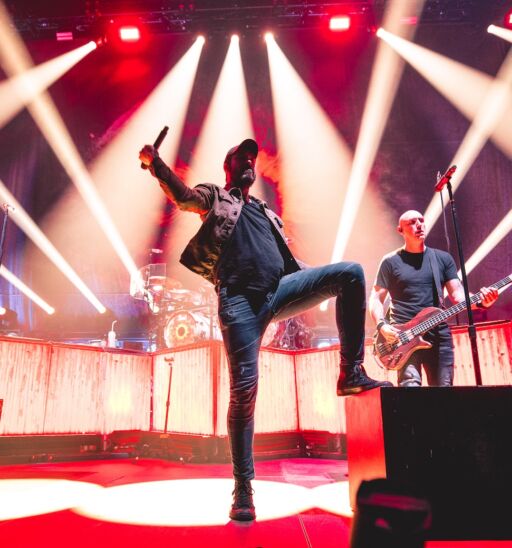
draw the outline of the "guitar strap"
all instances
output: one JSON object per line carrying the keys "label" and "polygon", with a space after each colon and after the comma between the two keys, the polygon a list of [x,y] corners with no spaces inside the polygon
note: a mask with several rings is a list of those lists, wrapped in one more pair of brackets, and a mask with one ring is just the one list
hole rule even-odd
{"label": "guitar strap", "polygon": [[440,308],[444,308],[444,301],[443,294],[440,281],[440,277],[439,266],[436,255],[434,250],[428,247],[426,249],[426,254],[429,260],[433,275],[437,292],[438,300],[438,305]]}

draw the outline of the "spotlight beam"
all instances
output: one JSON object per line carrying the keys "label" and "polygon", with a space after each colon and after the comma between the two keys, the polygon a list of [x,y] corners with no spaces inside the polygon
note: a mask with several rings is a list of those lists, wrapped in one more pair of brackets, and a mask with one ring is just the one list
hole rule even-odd
{"label": "spotlight beam", "polygon": [[[177,156],[199,62],[205,40],[200,36],[163,78],[156,87],[93,162],[89,168],[98,189],[125,240],[130,243],[130,249],[146,249],[154,246],[155,223],[149,221],[145,223],[134,223],[133,219],[153,219],[156,212],[160,212],[165,202],[165,197],[158,185],[152,183],[147,172],[142,170],[132,161],[119,162],[120,158],[136,159],[143,143],[152,141],[165,124],[171,128],[158,153],[172,166]],[[64,197],[52,213],[46,225],[46,231],[58,238],[62,225],[68,217],[67,211],[77,209],[79,196],[75,192]],[[84,248],[83,252],[86,259],[92,254],[91,261],[101,260],[105,265],[111,265],[113,258],[108,245],[97,246]],[[69,230],[74,234],[87,234],[89,219],[75,218]]]}
{"label": "spotlight beam", "polygon": [[254,137],[254,132],[251,120],[249,103],[243,70],[238,35],[233,35],[217,82],[193,156],[191,164],[190,176],[187,182],[194,184],[213,179],[223,181],[225,176],[222,165],[222,160],[228,149],[246,137]]}
{"label": "spotlight beam", "polygon": [[75,286],[84,296],[100,313],[104,313],[106,309],[57,250],[24,210],[0,180],[0,196],[2,200],[14,207],[14,211],[9,215],[12,219],[40,249]]}
{"label": "spotlight beam", "polygon": [[32,101],[35,97],[46,89],[97,47],[94,42],[90,42],[78,48],[28,70],[1,83],[0,84],[0,128],[5,125],[23,108]]}
{"label": "spotlight beam", "polygon": [[[393,35],[383,29],[379,29],[378,35],[397,51],[424,77],[457,108],[468,118],[474,120],[452,162],[457,164],[459,168],[452,181],[452,187],[457,188],[489,136],[505,154],[512,158],[512,141],[510,133],[512,111],[510,107],[512,78],[512,52],[508,53],[495,79],[443,56]],[[509,212],[479,247],[466,263],[466,269],[469,274],[486,256],[512,229],[512,212]],[[430,231],[441,212],[441,206],[432,200],[425,213],[428,228]],[[462,86],[468,92],[461,95],[458,91]]]}
{"label": "spotlight beam", "polygon": [[[338,225],[337,234],[330,262],[336,262],[342,259],[346,249],[375,158],[403,70],[404,61],[390,48],[380,41],[374,63],[357,143],[342,211]],[[406,3],[399,0],[394,0],[389,6],[386,14],[384,23],[387,28],[392,28],[410,37],[413,33],[416,27],[400,24],[405,16],[419,16],[425,0]]]}
{"label": "spotlight beam", "polygon": [[489,33],[501,38],[507,41],[512,43],[512,30],[508,29],[498,26],[494,25],[490,25],[487,29]]}
{"label": "spotlight beam", "polygon": [[48,314],[51,315],[55,312],[55,309],[51,306],[38,295],[27,286],[18,278],[3,265],[0,268],[0,275],[6,279],[10,283],[42,309]]}
{"label": "spotlight beam", "polygon": [[[231,39],[197,142],[190,161],[190,168],[185,177],[186,183],[191,186],[206,181],[224,183],[223,160],[228,149],[248,137],[254,137],[247,92],[243,69],[238,36],[234,35]],[[179,264],[179,251],[201,223],[196,215],[178,215],[172,225],[172,246],[168,246],[168,256],[171,263]],[[193,278],[184,267],[180,276],[185,280]],[[260,183],[256,182],[255,195],[260,193]]]}
{"label": "spotlight beam", "polygon": [[[47,93],[43,93],[35,97],[28,107],[29,111],[84,200],[96,219],[123,264],[131,275],[136,275],[137,268],[112,220],[109,215],[96,190],[94,183],[87,170],[56,107]],[[31,68],[32,62],[22,41],[13,29],[9,15],[4,5],[0,1],[0,32],[2,36],[0,43],[0,61],[6,73],[11,76],[17,76]]]}
{"label": "spotlight beam", "polygon": [[[453,159],[449,165],[457,165],[457,171],[452,182],[453,192],[459,187],[467,173],[499,123],[510,104],[512,97],[512,49],[511,49],[486,94],[482,103],[475,116],[473,121]],[[439,201],[435,195],[425,211],[425,219],[427,230],[431,229],[443,210]]]}
{"label": "spotlight beam", "polygon": [[[379,29],[378,36],[384,40],[399,53],[430,83],[464,115],[475,122],[466,135],[464,147],[459,149],[456,163],[460,165],[452,180],[452,187],[457,188],[462,177],[467,171],[489,135],[496,145],[512,159],[512,114],[510,84],[512,67],[511,54],[509,53],[500,69],[499,76],[495,79],[481,72],[396,36],[383,29]],[[441,213],[441,207],[432,201],[425,213],[426,220],[430,231]],[[462,87],[466,93],[459,93]]]}
{"label": "spotlight beam", "polygon": [[486,238],[478,248],[466,262],[466,270],[468,274],[494,249],[503,238],[509,234],[512,229],[512,209]]}
{"label": "spotlight beam", "polygon": [[[325,229],[338,221],[352,158],[350,149],[331,120],[274,38],[266,36],[277,145],[279,152],[279,191],[282,197],[282,215],[287,226],[287,232],[294,242],[294,251],[311,264],[322,264],[329,260],[335,235]],[[311,186],[314,182],[321,183],[322,192],[312,193]],[[301,249],[307,243],[307,250]]]}

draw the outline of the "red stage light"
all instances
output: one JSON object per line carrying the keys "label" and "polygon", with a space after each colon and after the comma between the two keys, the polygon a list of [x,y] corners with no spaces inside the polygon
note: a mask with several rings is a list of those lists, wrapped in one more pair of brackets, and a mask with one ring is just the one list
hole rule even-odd
{"label": "red stage light", "polygon": [[350,16],[346,15],[337,15],[331,17],[329,21],[329,29],[334,32],[340,32],[349,30],[351,23]]}
{"label": "red stage light", "polygon": [[59,41],[72,41],[74,37],[72,32],[56,32],[56,40]]}
{"label": "red stage light", "polygon": [[139,41],[141,37],[141,33],[139,28],[135,26],[120,26],[119,29],[119,38],[124,42],[135,42]]}
{"label": "red stage light", "polygon": [[507,28],[512,29],[512,9],[508,11],[505,17],[504,26]]}

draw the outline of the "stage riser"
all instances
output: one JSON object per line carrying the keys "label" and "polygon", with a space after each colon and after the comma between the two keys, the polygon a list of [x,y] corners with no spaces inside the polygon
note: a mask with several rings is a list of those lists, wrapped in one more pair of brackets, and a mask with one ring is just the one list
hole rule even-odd
{"label": "stage riser", "polygon": [[[0,464],[4,464],[109,458],[141,457],[158,458],[188,462],[230,463],[229,443],[226,437],[198,436],[186,434],[165,434],[157,432],[129,431],[117,431],[107,435],[27,436],[0,436]],[[259,434],[254,437],[254,455],[256,460],[278,458],[311,457],[337,459],[346,458],[346,441],[344,435],[335,435],[324,432],[284,432],[273,434]]]}
{"label": "stage riser", "polygon": [[107,442],[106,436],[98,435],[76,435],[54,436],[0,436],[0,464],[12,463],[43,462],[62,460],[78,460],[93,457],[105,451]]}
{"label": "stage riser", "polygon": [[384,389],[349,398],[347,402],[348,456],[351,503],[355,506],[355,496],[361,481],[382,477],[407,486],[425,495],[433,508],[433,525],[430,538],[456,539],[461,538],[501,539],[512,538],[512,435],[512,387],[456,387],[452,388],[398,388]]}
{"label": "stage riser", "polygon": [[[114,432],[108,437],[110,450],[115,451],[122,451],[134,456],[141,456],[157,458],[165,458],[187,462],[230,462],[230,451],[227,437],[196,436],[184,434],[166,434],[155,432]],[[310,433],[282,432],[271,434],[256,434],[254,440],[254,456],[256,460],[276,458],[311,457],[338,459],[347,458],[344,449],[346,445],[345,436],[318,432],[313,435]]]}
{"label": "stage riser", "polygon": [[[216,341],[150,354],[138,354],[92,347],[76,346],[5,338],[0,340],[0,400],[4,400],[0,422],[0,435],[97,433],[108,434],[116,430],[164,431],[165,425],[170,374],[172,373],[167,431],[209,436],[226,436],[226,416],[229,397],[228,365],[222,343]],[[298,351],[283,351],[263,348],[260,355],[260,381],[255,421],[256,433],[327,431],[333,434],[346,433],[344,399],[336,397],[335,388],[339,370],[339,348],[333,348]],[[478,336],[484,384],[512,385],[512,322],[478,326]],[[467,333],[456,330],[454,338],[456,359],[455,384],[474,384]],[[365,366],[370,377],[395,381],[397,374],[377,368],[371,354],[371,345],[366,345]]]}

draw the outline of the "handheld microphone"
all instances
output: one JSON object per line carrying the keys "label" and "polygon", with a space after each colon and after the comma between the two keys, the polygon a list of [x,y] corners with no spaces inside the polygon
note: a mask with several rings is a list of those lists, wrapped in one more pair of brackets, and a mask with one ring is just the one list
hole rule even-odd
{"label": "handheld microphone", "polygon": [[[165,138],[170,127],[166,126],[165,126],[159,134],[154,143],[153,142],[153,146],[157,151]],[[144,169],[148,169],[147,165],[143,163],[141,163],[141,168]]]}
{"label": "handheld microphone", "polygon": [[458,166],[454,165],[447,170],[443,176],[439,178],[434,188],[435,192],[439,192],[450,182],[451,178],[456,170]]}

